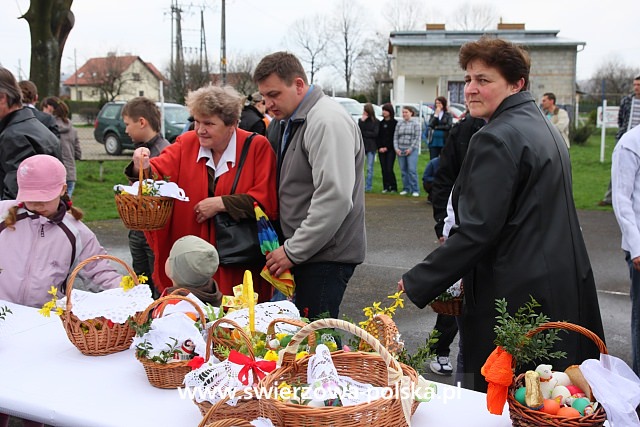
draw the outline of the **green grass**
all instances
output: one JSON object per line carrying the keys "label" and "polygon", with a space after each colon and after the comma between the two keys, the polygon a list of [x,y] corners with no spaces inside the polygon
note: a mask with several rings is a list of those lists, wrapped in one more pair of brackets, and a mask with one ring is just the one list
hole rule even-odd
{"label": "green grass", "polygon": [[615,134],[614,130],[607,131],[605,139],[605,149],[604,162],[600,163],[600,145],[601,137],[599,129],[596,134],[592,135],[584,145],[572,145],[570,150],[572,167],[574,201],[577,209],[604,210],[611,210],[611,207],[600,207],[596,205],[602,199],[610,181],[611,165],[611,156],[615,142]]}
{"label": "green grass", "polygon": [[[128,162],[124,160],[102,161],[102,179],[100,173],[100,163],[96,161],[77,161],[77,168],[78,179],[74,195],[74,204],[85,211],[85,221],[92,221],[119,218],[116,209],[112,187],[116,184],[127,184],[123,171]],[[610,207],[600,207],[596,205],[602,198],[610,180],[611,157],[615,140],[613,131],[608,131],[606,138],[605,162],[600,163],[600,133],[592,135],[585,145],[574,145],[570,148],[573,178],[574,199],[577,209],[610,210]],[[417,172],[421,194],[425,195],[422,189],[422,174],[429,160],[428,150],[423,148],[418,160]],[[373,193],[380,193],[382,189],[382,183],[380,165],[376,160],[374,168]],[[399,167],[397,161],[394,168],[400,191],[402,186]],[[389,197],[401,197],[396,194]]]}
{"label": "green grass", "polygon": [[100,171],[100,161],[76,161],[77,173],[77,181],[73,196],[74,205],[82,209],[85,215],[83,221],[92,221],[119,218],[116,207],[114,197],[113,186],[117,184],[127,184],[128,182],[124,174],[124,169],[129,162],[125,160],[102,161],[102,177]]}

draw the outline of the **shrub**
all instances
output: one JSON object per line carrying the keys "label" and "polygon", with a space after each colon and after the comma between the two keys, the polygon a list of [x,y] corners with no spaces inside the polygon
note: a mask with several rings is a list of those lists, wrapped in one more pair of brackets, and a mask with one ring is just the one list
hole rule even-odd
{"label": "shrub", "polygon": [[571,142],[578,145],[584,145],[592,134],[594,133],[595,128],[592,124],[588,123],[579,127],[572,132]]}

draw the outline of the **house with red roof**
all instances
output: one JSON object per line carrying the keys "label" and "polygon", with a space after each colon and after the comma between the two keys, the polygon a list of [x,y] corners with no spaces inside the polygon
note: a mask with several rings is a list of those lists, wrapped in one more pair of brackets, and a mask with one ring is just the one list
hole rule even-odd
{"label": "house with red roof", "polygon": [[152,63],[143,61],[139,56],[130,55],[118,56],[112,53],[104,57],[90,59],[68,78],[63,83],[69,90],[71,100],[86,101],[98,101],[102,100],[111,101],[127,101],[138,96],[144,96],[156,102],[160,99],[161,81],[165,87],[169,82]]}

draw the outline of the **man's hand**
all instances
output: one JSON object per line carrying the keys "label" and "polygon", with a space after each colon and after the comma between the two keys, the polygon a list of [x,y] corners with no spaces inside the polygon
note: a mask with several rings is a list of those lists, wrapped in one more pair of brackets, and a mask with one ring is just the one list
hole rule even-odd
{"label": "man's hand", "polygon": [[397,285],[397,291],[399,292],[403,292],[405,291],[404,284],[402,279],[400,279]]}
{"label": "man's hand", "polygon": [[266,257],[266,266],[274,277],[278,277],[288,269],[292,268],[294,265],[287,256],[283,246],[281,246],[274,251],[269,253]]}

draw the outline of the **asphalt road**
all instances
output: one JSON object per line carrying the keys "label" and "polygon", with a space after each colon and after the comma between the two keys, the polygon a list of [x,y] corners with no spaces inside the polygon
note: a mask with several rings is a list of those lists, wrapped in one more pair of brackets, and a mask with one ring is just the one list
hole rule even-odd
{"label": "asphalt road", "polygon": [[[365,262],[358,267],[348,286],[341,308],[341,313],[355,320],[363,320],[362,308],[378,300],[386,306],[387,296],[395,292],[397,282],[403,273],[438,246],[434,233],[431,207],[425,202],[424,197],[417,199],[392,195],[370,194],[366,194],[366,213],[368,248]],[[580,211],[579,215],[596,280],[599,299],[609,353],[621,358],[630,364],[630,310],[628,274],[620,247],[620,233],[613,212],[597,211]],[[428,308],[420,310],[407,301],[404,309],[399,309],[394,319],[408,348],[412,351],[419,343],[423,343],[435,323],[436,315]],[[89,225],[98,236],[100,241],[108,252],[130,262],[127,239],[127,231],[119,220],[90,223]],[[442,382],[452,382],[451,377],[441,377],[431,373],[426,367],[425,377]],[[453,343],[451,357],[456,358],[457,339]]]}

